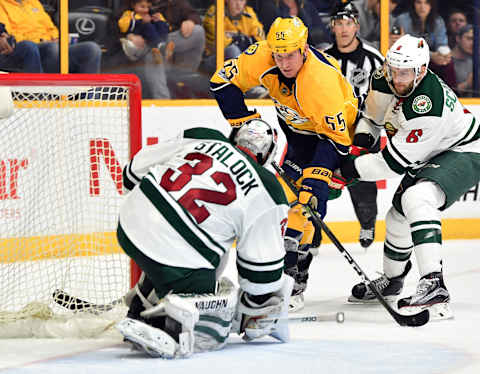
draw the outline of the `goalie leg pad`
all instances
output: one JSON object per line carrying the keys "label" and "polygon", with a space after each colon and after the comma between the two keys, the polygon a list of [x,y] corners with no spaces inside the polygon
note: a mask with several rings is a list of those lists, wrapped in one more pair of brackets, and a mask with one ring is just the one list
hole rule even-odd
{"label": "goalie leg pad", "polygon": [[244,333],[243,339],[249,341],[269,335],[282,342],[286,342],[289,340],[288,311],[290,296],[292,292],[294,281],[290,276],[284,274],[282,288],[276,292],[267,295],[253,296],[244,291],[240,291],[239,296],[239,300],[234,320],[234,324],[237,328],[237,333],[241,334]]}
{"label": "goalie leg pad", "polygon": [[[219,282],[216,294],[204,294],[196,295],[190,294],[168,295],[156,306],[145,311],[140,315],[148,321],[155,321],[158,317],[167,316],[164,331],[168,332],[171,336],[178,340],[180,350],[178,356],[185,357],[193,352],[200,352],[220,349],[225,346],[231,329],[232,321],[237,303],[237,291],[234,285],[228,278],[224,277]],[[192,318],[195,313],[196,317]]]}

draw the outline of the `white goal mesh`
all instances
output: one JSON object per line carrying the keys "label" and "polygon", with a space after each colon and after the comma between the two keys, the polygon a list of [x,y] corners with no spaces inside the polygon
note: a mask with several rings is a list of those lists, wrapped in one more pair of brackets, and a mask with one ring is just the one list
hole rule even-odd
{"label": "white goal mesh", "polygon": [[13,114],[0,120],[1,137],[0,164],[0,337],[51,336],[94,336],[106,329],[125,312],[124,308],[115,308],[103,313],[57,295],[59,290],[94,304],[106,305],[106,309],[111,309],[109,303],[122,297],[131,286],[130,261],[117,244],[115,232],[122,195],[122,167],[141,145],[140,109],[141,109],[139,81],[130,76],[98,75],[37,75],[9,74],[0,76],[0,86],[9,86],[14,102]]}

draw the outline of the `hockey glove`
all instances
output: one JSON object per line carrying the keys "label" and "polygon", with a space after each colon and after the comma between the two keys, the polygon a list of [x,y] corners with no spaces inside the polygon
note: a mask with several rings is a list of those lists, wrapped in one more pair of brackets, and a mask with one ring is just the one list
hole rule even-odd
{"label": "hockey glove", "polygon": [[351,186],[357,184],[359,180],[352,178],[347,178],[343,177],[339,169],[336,169],[329,184],[329,191],[328,200],[332,200],[337,198],[341,196],[342,191],[345,186]]}
{"label": "hockey glove", "polygon": [[361,177],[355,167],[355,159],[358,157],[369,153],[368,149],[352,145],[350,149],[350,152],[348,156],[343,159],[340,169],[341,171],[341,175],[348,179],[356,179]]}
{"label": "hockey glove", "polygon": [[251,111],[248,111],[248,115],[238,118],[228,118],[227,120],[231,126],[231,127],[235,128],[239,128],[246,122],[253,119],[257,118],[261,118],[260,114],[255,110]]}
{"label": "hockey glove", "polygon": [[308,204],[319,213],[322,218],[326,215],[326,203],[328,199],[328,185],[331,180],[332,174],[331,170],[321,167],[311,167],[303,170],[303,178],[302,185],[299,192],[299,202],[304,205]]}

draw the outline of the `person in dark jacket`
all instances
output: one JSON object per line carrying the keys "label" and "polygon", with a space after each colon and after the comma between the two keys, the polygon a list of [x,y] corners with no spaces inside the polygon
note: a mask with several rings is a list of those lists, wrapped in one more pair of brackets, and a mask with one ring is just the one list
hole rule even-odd
{"label": "person in dark jacket", "polygon": [[185,70],[196,71],[200,64],[205,46],[205,34],[199,13],[192,7],[188,0],[154,0],[152,3],[152,12],[159,12],[164,16],[170,27],[168,38],[168,42],[172,41],[175,44],[172,59],[173,64],[178,67],[184,68]]}

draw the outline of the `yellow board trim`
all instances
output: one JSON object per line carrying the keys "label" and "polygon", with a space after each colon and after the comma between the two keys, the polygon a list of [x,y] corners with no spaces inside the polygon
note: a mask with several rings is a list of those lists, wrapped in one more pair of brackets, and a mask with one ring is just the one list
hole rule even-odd
{"label": "yellow board trim", "polygon": [[[7,263],[51,259],[57,259],[69,257],[78,257],[102,255],[108,255],[122,252],[116,238],[116,232],[96,232],[98,233],[56,235],[25,237],[20,237],[4,239],[0,239],[0,263]],[[54,246],[56,248],[55,252],[51,251]],[[11,252],[16,249],[15,253]]]}
{"label": "yellow board trim", "polygon": [[[8,263],[71,257],[72,248],[76,249],[74,257],[104,255],[123,253],[117,241],[115,232],[99,232],[99,233],[41,236],[21,238],[0,239],[0,263]],[[442,219],[442,240],[480,239],[480,218],[470,218],[466,219]],[[358,238],[360,227],[357,221],[349,221],[347,222],[327,222],[328,226],[342,244],[351,243],[358,243]],[[385,237],[385,221],[377,221],[375,241],[382,242]],[[56,248],[64,248],[63,252],[55,253],[47,251],[57,242]],[[323,244],[331,243],[327,236],[323,234]],[[13,255],[12,248],[19,248]],[[95,242],[95,248],[92,249],[92,242]]]}
{"label": "yellow board trim", "polygon": [[[470,218],[466,219],[442,219],[442,240],[476,239],[480,239],[480,218]],[[358,243],[360,227],[359,223],[356,221],[349,221],[347,222],[326,222],[328,226],[337,237],[341,243]],[[375,241],[384,242],[386,230],[385,227],[385,221],[377,221],[376,228]],[[324,233],[323,238],[323,243],[332,243]]]}

